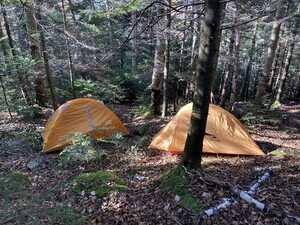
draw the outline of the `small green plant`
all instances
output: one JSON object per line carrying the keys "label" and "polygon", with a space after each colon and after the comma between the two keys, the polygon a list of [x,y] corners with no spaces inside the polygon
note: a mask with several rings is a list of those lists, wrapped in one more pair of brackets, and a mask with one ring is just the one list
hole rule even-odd
{"label": "small green plant", "polygon": [[76,93],[77,91],[81,97],[92,97],[103,100],[105,102],[119,103],[123,101],[124,97],[124,92],[120,86],[118,85],[111,84],[111,82],[99,82],[91,80],[80,79],[76,79],[74,83],[76,89]]}
{"label": "small green plant", "polygon": [[271,110],[274,110],[280,108],[281,104],[279,101],[274,101],[270,107]]}
{"label": "small green plant", "polygon": [[139,107],[133,109],[132,112],[135,115],[139,115],[144,117],[147,118],[152,116],[152,113],[150,105],[142,105],[138,106]]}
{"label": "small green plant", "polygon": [[16,106],[15,110],[20,117],[25,120],[32,120],[38,118],[42,115],[42,112],[40,108],[36,105],[30,106],[23,104],[19,105],[16,105]]}
{"label": "small green plant", "polygon": [[35,131],[28,133],[28,131],[23,131],[15,134],[15,138],[22,140],[32,146],[33,149],[40,149],[42,145],[42,137],[40,132]]}
{"label": "small green plant", "polygon": [[97,161],[101,161],[103,155],[99,153],[91,146],[85,146],[73,145],[69,145],[71,146],[67,146],[59,155],[60,160],[62,164],[68,164],[78,162],[86,162]]}
{"label": "small green plant", "polygon": [[99,139],[100,141],[108,143],[113,143],[111,144],[117,145],[121,143],[124,139],[124,136],[120,133],[115,133],[109,137],[107,137]]}
{"label": "small green plant", "polygon": [[87,193],[95,192],[95,195],[99,198],[100,198],[106,195],[111,192],[122,192],[127,190],[126,182],[124,180],[113,173],[108,171],[96,171],[98,172],[85,173],[81,174],[75,178],[73,180],[73,185],[72,187],[74,192],[79,193],[83,191]]}
{"label": "small green plant", "polygon": [[244,123],[247,124],[251,124],[255,123],[256,119],[257,119],[252,112],[250,112],[246,113],[240,120]]}
{"label": "small green plant", "polygon": [[93,146],[93,142],[91,137],[87,135],[80,133],[76,133],[72,135],[72,145],[70,145],[64,148],[64,149],[59,155],[60,160],[62,164],[66,165],[71,164],[78,162],[89,162],[93,161],[97,162],[101,162],[104,155],[104,154],[97,151]]}
{"label": "small green plant", "polygon": [[75,133],[71,136],[72,142],[73,145],[84,146],[92,146],[92,138],[89,136],[85,134],[81,133]]}
{"label": "small green plant", "polygon": [[179,202],[183,207],[191,210],[196,213],[200,211],[200,208],[198,203],[194,196],[188,191],[186,173],[185,169],[181,166],[180,166],[162,175],[160,179],[160,186],[163,191],[167,193],[171,193],[176,195],[180,198]]}

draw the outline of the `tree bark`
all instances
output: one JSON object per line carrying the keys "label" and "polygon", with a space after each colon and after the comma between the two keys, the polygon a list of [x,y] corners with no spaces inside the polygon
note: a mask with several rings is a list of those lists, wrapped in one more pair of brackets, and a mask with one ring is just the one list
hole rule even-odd
{"label": "tree bark", "polygon": [[223,107],[225,106],[227,95],[226,91],[227,89],[227,84],[230,77],[232,76],[233,70],[232,62],[233,58],[233,53],[235,38],[235,33],[233,29],[232,31],[229,44],[228,52],[226,58],[227,58],[227,62],[225,68],[225,73],[223,81],[221,94],[220,98],[220,102],[219,104]]}
{"label": "tree bark", "polygon": [[35,62],[34,68],[35,74],[35,83],[34,87],[36,95],[36,101],[38,105],[42,106],[46,106],[47,99],[45,89],[44,79],[43,68],[42,58],[40,49],[39,40],[37,29],[37,22],[34,15],[33,2],[31,1],[27,1],[25,7],[26,22],[27,34],[31,51],[31,54],[32,58]]}
{"label": "tree bark", "polygon": [[206,12],[204,20],[202,21],[201,32],[201,42],[199,50],[198,69],[195,79],[195,91],[193,99],[193,106],[190,124],[184,150],[184,155],[182,161],[183,165],[189,168],[193,168],[201,166],[201,159],[203,148],[203,141],[205,133],[210,97],[213,79],[215,75],[216,71],[214,62],[216,62],[216,57],[218,57],[219,33],[222,8],[220,0],[206,0]]}
{"label": "tree bark", "polygon": [[[166,17],[167,27],[165,33],[165,42],[164,61],[164,68],[163,87],[163,100],[162,111],[162,115],[163,119],[167,114],[168,104],[168,98],[167,100],[168,92],[168,82],[170,62],[170,38],[171,18],[171,11],[170,7],[166,7],[166,11],[167,13]],[[166,4],[171,5],[171,0],[166,0]]]}
{"label": "tree bark", "polygon": [[[157,116],[161,114],[160,104],[161,88],[164,75],[164,71],[165,59],[164,55],[165,47],[165,37],[164,33],[160,31],[160,27],[158,25],[156,32],[156,44],[155,51],[154,64],[152,76],[151,91],[151,110],[153,115]],[[164,9],[160,9],[161,12]]]}
{"label": "tree bark", "polygon": [[262,76],[259,77],[259,79],[256,94],[256,99],[258,100],[269,91],[270,87],[267,87],[268,79],[269,79],[275,55],[276,50],[278,43],[281,26],[282,22],[280,20],[282,17],[282,15],[284,7],[280,4],[281,2],[280,0],[278,3],[276,16],[276,20],[273,24],[271,35],[269,43],[270,43],[268,48],[266,54],[265,62]]}
{"label": "tree bark", "polygon": [[[69,42],[68,37],[65,36],[65,40],[66,46],[69,70],[69,75],[70,85],[71,91],[73,98],[76,98],[76,93],[74,83],[74,70],[72,58],[70,47],[70,43]],[[64,27],[64,31],[67,32],[68,28],[66,14],[64,0],[61,0],[62,8],[63,21]]]}
{"label": "tree bark", "polygon": [[293,53],[295,47],[296,37],[298,29],[300,26],[300,15],[296,15],[298,16],[295,16],[295,24],[292,32],[290,37],[288,51],[284,67],[284,70],[282,75],[279,81],[278,89],[275,100],[276,102],[280,102],[282,95],[282,93],[286,79],[288,75],[290,64],[292,59]]}
{"label": "tree bark", "polygon": [[271,87],[271,91],[274,92],[274,82],[276,77],[277,69],[278,71],[278,66],[279,64],[281,51],[283,46],[282,47],[282,42],[279,42],[278,44],[278,48],[276,50],[275,58],[273,62],[272,67],[271,74],[267,85],[270,89]]}
{"label": "tree bark", "polygon": [[46,42],[44,32],[42,29],[41,24],[43,24],[41,20],[42,20],[40,10],[41,10],[40,7],[39,7],[36,14],[37,15],[37,19],[40,21],[40,25],[38,25],[38,29],[40,36],[40,45],[43,58],[45,72],[49,88],[52,105],[53,110],[55,110],[59,107],[58,106],[56,99],[55,91],[53,86],[51,69],[50,68],[49,63],[49,59],[46,46]]}
{"label": "tree bark", "polygon": [[276,96],[276,90],[277,92],[279,82],[283,73],[284,66],[287,55],[288,49],[288,43],[289,45],[288,39],[286,39],[284,45],[283,51],[281,57],[280,63],[280,67],[278,73],[275,84],[274,85],[274,94],[275,92],[274,96]]}
{"label": "tree bark", "polygon": [[[236,100],[238,92],[237,91],[237,82],[240,72],[240,59],[239,55],[240,49],[240,28],[239,26],[235,26],[234,29],[234,34],[235,38],[234,45],[234,55],[232,83],[230,99],[229,108],[231,111],[233,105]],[[236,8],[235,15],[235,19],[234,23],[237,24],[239,23],[240,12],[240,8],[239,3],[235,2]]]}
{"label": "tree bark", "polygon": [[12,116],[10,107],[7,96],[5,86],[2,78],[0,74],[0,83],[3,93],[5,104],[9,113],[11,119],[13,118]]}
{"label": "tree bark", "polygon": [[249,95],[249,86],[251,73],[254,56],[255,52],[256,44],[257,33],[258,27],[258,23],[257,20],[254,26],[253,35],[252,39],[251,48],[249,54],[249,60],[246,69],[245,76],[241,91],[240,95],[242,101],[246,100],[247,102]]}
{"label": "tree bark", "polygon": [[138,55],[137,36],[137,26],[136,21],[137,17],[137,13],[135,10],[131,15],[131,22],[133,27],[134,25],[133,30],[132,47],[131,53],[132,69],[132,75],[136,75],[137,71],[137,59]]}
{"label": "tree bark", "polygon": [[[187,81],[186,98],[187,102],[191,101],[193,96],[194,88],[194,82],[193,78],[195,77],[195,73],[197,72],[197,68],[196,67],[198,59],[198,54],[200,39],[201,22],[200,15],[200,7],[197,5],[193,5],[194,20],[193,25],[192,47],[191,56],[191,65],[192,79],[189,81]],[[194,0],[193,2],[194,4],[198,1]]]}

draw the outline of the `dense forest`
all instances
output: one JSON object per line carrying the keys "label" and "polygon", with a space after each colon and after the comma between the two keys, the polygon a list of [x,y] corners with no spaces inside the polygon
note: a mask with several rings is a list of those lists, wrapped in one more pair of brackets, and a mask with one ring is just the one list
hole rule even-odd
{"label": "dense forest", "polygon": [[50,0],[0,0],[0,209],[0,224],[300,224],[300,219],[300,53],[300,0]]}

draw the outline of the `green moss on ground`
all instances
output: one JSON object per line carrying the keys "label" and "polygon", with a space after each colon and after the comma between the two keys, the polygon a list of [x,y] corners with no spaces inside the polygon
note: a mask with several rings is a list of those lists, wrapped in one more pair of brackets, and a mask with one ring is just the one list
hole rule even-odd
{"label": "green moss on ground", "polygon": [[101,161],[103,155],[98,152],[91,146],[71,145],[69,146],[67,146],[59,155],[60,162],[63,164],[67,164],[77,162],[86,162],[97,161]]}
{"label": "green moss on ground", "polygon": [[49,208],[44,210],[44,213],[47,215],[49,224],[59,224],[78,225],[82,225],[87,224],[87,222],[86,218],[75,212],[72,208],[66,207],[60,206],[62,207]]}
{"label": "green moss on ground", "polygon": [[271,152],[270,151],[270,155],[277,157],[282,157],[287,155],[288,154],[283,151],[279,149],[280,150],[275,150]]}
{"label": "green moss on ground", "polygon": [[96,196],[100,198],[106,195],[111,192],[122,192],[127,190],[126,182],[124,180],[113,173],[108,171],[96,171],[98,172],[85,173],[81,174],[73,179],[73,191],[77,193],[84,191],[89,193],[94,191]]}
{"label": "green moss on ground", "polygon": [[173,169],[162,175],[160,179],[160,186],[163,191],[167,193],[171,193],[176,195],[180,197],[179,204],[185,208],[189,209],[195,213],[197,213],[200,211],[200,207],[197,200],[193,195],[188,189],[188,183],[187,181],[185,169],[182,167],[178,167],[174,169]]}
{"label": "green moss on ground", "polygon": [[25,175],[19,172],[9,172],[5,174],[1,173],[0,174],[0,198],[4,198],[3,199],[9,198],[13,196],[17,196],[20,192],[24,191],[30,184],[30,182],[29,178]]}

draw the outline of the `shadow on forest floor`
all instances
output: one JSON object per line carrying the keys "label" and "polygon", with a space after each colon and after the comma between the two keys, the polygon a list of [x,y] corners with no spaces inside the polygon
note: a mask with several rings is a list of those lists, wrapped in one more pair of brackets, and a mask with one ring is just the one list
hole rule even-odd
{"label": "shadow on forest floor", "polygon": [[[153,136],[167,121],[156,118],[135,118],[129,123],[129,117],[125,117],[130,109],[118,105],[118,113],[122,114],[132,132],[119,144],[98,143],[96,147],[98,151],[105,151],[108,156],[99,163],[86,163],[65,167],[59,165],[57,154],[44,155],[40,153],[40,145],[31,145],[36,141],[33,134],[38,132],[40,124],[32,124],[22,121],[0,121],[1,127],[1,139],[6,141],[0,143],[0,181],[7,182],[11,184],[26,183],[21,189],[13,187],[4,191],[11,191],[6,199],[0,198],[0,224],[111,224],[162,224],[167,225],[180,224],[184,225],[195,224],[197,215],[181,205],[176,194],[165,192],[160,188],[160,182],[161,176],[177,166],[179,162],[179,157],[148,150],[147,147]],[[296,156],[300,149],[296,131],[286,132],[279,129],[272,129],[276,126],[259,122],[250,126],[250,131],[260,147],[267,153],[280,149],[290,154],[269,155],[262,157],[246,157],[215,155],[203,155],[203,172],[209,177],[238,186],[243,190],[247,190],[251,184],[259,178],[266,169],[271,169],[273,173],[269,180],[262,184],[255,197],[260,201],[279,210],[283,210],[293,215],[300,214],[299,182],[300,178],[300,159]],[[102,198],[96,198],[90,193],[73,193],[71,180],[82,173],[91,172],[102,170],[114,172],[126,181],[127,191],[111,193]],[[222,211],[217,215],[205,221],[204,224],[295,224],[293,221],[267,214],[242,201],[238,201],[235,205]],[[203,181],[199,169],[186,174],[187,182],[185,189],[192,193],[199,206],[199,212],[220,203],[224,197],[231,197],[233,193],[228,189]],[[33,170],[28,170],[28,161],[43,157],[42,165]],[[21,173],[22,177],[13,175]]]}

